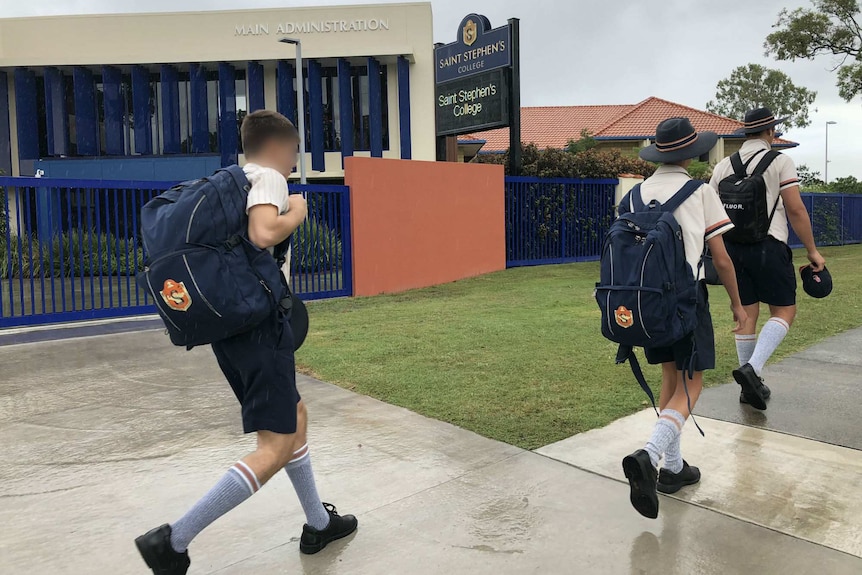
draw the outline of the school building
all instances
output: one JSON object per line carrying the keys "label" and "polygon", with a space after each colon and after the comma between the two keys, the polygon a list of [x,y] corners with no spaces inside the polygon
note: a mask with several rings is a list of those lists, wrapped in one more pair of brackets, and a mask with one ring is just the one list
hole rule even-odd
{"label": "school building", "polygon": [[[719,136],[719,141],[710,153],[709,162],[715,163],[739,150],[745,137],[735,132],[744,125],[741,121],[721,116],[656,97],[650,97],[637,104],[627,105],[606,105],[527,107],[522,108],[522,142],[536,144],[540,149],[565,148],[570,140],[578,140],[584,130],[596,140],[598,149],[613,149],[629,155],[637,155],[639,149],[651,144],[658,123],[664,119],[679,116],[688,117],[698,131],[715,131]],[[459,154],[466,162],[481,153],[504,153],[509,147],[509,129],[499,129],[458,138]],[[776,139],[773,147],[780,150],[795,147],[797,143],[783,139]]]}
{"label": "school building", "polygon": [[344,157],[357,156],[435,160],[433,36],[431,2],[422,3],[210,12],[137,14],[0,19],[0,170],[9,175],[35,175],[40,169],[45,176],[124,180],[175,180],[206,175],[217,167],[243,161],[238,125],[247,113],[262,108],[275,109],[297,121],[296,47],[278,41],[286,36],[302,41],[308,167],[311,179],[341,179]]}

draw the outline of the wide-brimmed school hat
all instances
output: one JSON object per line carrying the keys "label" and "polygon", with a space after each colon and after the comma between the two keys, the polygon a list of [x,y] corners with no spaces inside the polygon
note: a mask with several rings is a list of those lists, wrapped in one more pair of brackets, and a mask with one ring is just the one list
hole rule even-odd
{"label": "wide-brimmed school hat", "polygon": [[764,107],[748,111],[745,115],[744,122],[744,126],[734,132],[738,134],[754,134],[762,132],[786,121],[790,117],[777,118],[769,108]]}
{"label": "wide-brimmed school hat", "polygon": [[816,298],[824,298],[832,292],[833,286],[832,278],[830,272],[824,267],[820,272],[815,272],[810,264],[799,268],[804,290],[809,296]]}
{"label": "wide-brimmed school hat", "polygon": [[664,120],[656,128],[655,143],[641,150],[639,155],[643,160],[661,163],[675,163],[690,159],[697,158],[709,152],[716,144],[718,140],[717,134],[709,131],[697,132],[687,117],[675,117]]}

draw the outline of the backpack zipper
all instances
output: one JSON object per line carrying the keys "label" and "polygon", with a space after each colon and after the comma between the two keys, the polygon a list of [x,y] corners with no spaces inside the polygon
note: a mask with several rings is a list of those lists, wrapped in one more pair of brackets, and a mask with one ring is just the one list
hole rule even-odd
{"label": "backpack zipper", "polygon": [[[638,292],[638,313],[640,321],[641,326],[647,338],[651,339],[651,335],[647,331],[643,320],[642,313],[642,307],[641,298],[642,292],[640,289]],[[640,286],[642,288],[644,287],[643,283],[644,281],[645,269],[647,261],[655,245],[653,242],[648,249],[646,254],[643,259]]]}
{"label": "backpack zipper", "polygon": [[211,304],[203,293],[199,287],[193,274],[188,263],[185,253],[182,257],[189,276],[195,288],[203,301],[212,312],[219,318],[223,317]]}
{"label": "backpack zipper", "polygon": [[207,195],[202,195],[202,196],[197,203],[190,217],[187,229],[186,243],[190,243],[190,234],[193,221],[197,211],[202,203],[207,199]]}

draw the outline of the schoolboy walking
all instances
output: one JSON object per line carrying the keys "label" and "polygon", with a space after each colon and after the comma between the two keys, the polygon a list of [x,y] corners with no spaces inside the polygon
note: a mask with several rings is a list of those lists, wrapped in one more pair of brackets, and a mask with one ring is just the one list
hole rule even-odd
{"label": "schoolboy walking", "polygon": [[[292,483],[306,516],[300,542],[300,551],[309,554],[322,550],[328,543],[355,532],[358,522],[352,515],[340,516],[332,505],[322,503],[318,495],[307,443],[307,410],[296,388],[294,358],[294,338],[287,318],[282,313],[274,315],[250,331],[212,343],[212,348],[217,361],[241,406],[244,432],[257,434],[257,449],[237,462],[196,504],[174,523],[161,526],[136,539],[136,545],[147,564],[156,575],[186,575],[190,562],[187,549],[194,538],[213,522],[252,496],[278,472],[284,468]],[[261,110],[250,114],[244,119],[241,129],[242,144],[248,163],[243,169],[250,185],[247,197],[248,239],[256,246],[273,254],[276,246],[285,242],[306,218],[309,207],[301,195],[288,195],[287,179],[297,162],[298,134],[292,123],[279,113]]]}
{"label": "schoolboy walking", "polygon": [[[718,141],[713,132],[696,132],[688,118],[670,118],[658,124],[654,144],[640,151],[641,159],[661,164],[654,174],[622,200],[619,212],[622,232],[630,229],[634,236],[633,244],[646,252],[635,273],[640,284],[608,287],[608,297],[613,298],[613,292],[636,292],[635,309],[620,305],[609,319],[609,331],[635,333],[643,325],[648,340],[665,341],[676,335],[661,339],[656,331],[671,322],[684,321],[684,331],[677,339],[660,346],[643,345],[648,363],[662,365],[662,382],[659,418],[650,437],[643,447],[623,459],[622,466],[631,488],[630,500],[635,509],[645,517],[656,518],[659,510],[657,491],[673,493],[700,480],[700,471],[683,459],[680,447],[681,432],[702,390],[703,371],[715,367],[714,335],[702,265],[705,242],[711,248],[716,269],[726,287],[738,332],[746,317],[736,286],[733,265],[725,249],[721,236],[733,227],[715,191],[707,184],[693,180],[686,169],[692,160],[708,152]],[[664,297],[673,289],[682,290],[675,300],[680,307],[670,311],[669,320],[647,327],[645,317],[662,305],[641,303],[651,297]],[[680,267],[682,276],[652,288],[646,283],[652,275],[662,272],[675,261]],[[661,219],[649,231],[638,223],[638,214],[653,212]],[[669,238],[660,246],[663,231]],[[658,467],[663,457],[665,462],[659,474]]]}
{"label": "schoolboy walking", "polygon": [[[740,401],[764,411],[772,392],[763,382],[761,377],[764,366],[786,336],[796,316],[796,272],[788,244],[788,220],[805,247],[813,272],[823,272],[826,262],[816,247],[809,215],[800,195],[799,180],[794,163],[788,156],[771,150],[776,134],[776,126],[787,118],[776,118],[767,107],[748,111],[742,131],[747,138],[739,152],[721,161],[714,169],[711,184],[719,193],[736,229],[725,236],[726,247],[735,267],[736,279],[747,318],[736,338],[739,368],[733,371],[733,377],[741,387]],[[756,331],[761,302],[769,305],[770,317],[757,336]]]}

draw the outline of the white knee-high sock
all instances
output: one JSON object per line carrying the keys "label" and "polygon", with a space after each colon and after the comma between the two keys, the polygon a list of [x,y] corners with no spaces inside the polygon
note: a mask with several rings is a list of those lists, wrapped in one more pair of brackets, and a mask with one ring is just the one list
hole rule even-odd
{"label": "white knee-high sock", "polygon": [[306,515],[307,525],[319,531],[326,529],[330,521],[330,516],[320,500],[317,490],[309,453],[307,444],[294,453],[294,457],[285,468]]}
{"label": "white knee-high sock", "polygon": [[790,326],[785,320],[777,317],[772,317],[766,323],[762,329],[758,338],[756,346],[749,362],[759,376],[760,375],[766,363],[788,333]]}
{"label": "white knee-high sock", "polygon": [[757,336],[754,334],[747,334],[743,335],[736,335],[735,338],[739,365],[742,366],[749,362],[755,349],[757,341]]}
{"label": "white knee-high sock", "polygon": [[[682,471],[684,465],[681,450],[681,430],[680,432],[666,448],[663,467],[672,473],[678,473]],[[680,430],[682,429],[686,421],[682,414],[674,410],[667,409],[662,412],[663,415],[670,416],[678,423]]]}
{"label": "white knee-high sock", "polygon": [[662,455],[665,454],[668,448],[681,433],[681,426],[677,417],[683,417],[677,411],[666,409],[661,412],[660,417],[655,426],[652,435],[643,449],[649,454],[653,466],[657,468]]}
{"label": "white knee-high sock", "polygon": [[176,522],[172,524],[171,543],[174,550],[178,552],[184,552],[192,540],[208,526],[223,515],[237,506],[253,495],[261,486],[256,476],[249,466],[240,461],[230,469],[214,487],[181,518]]}

